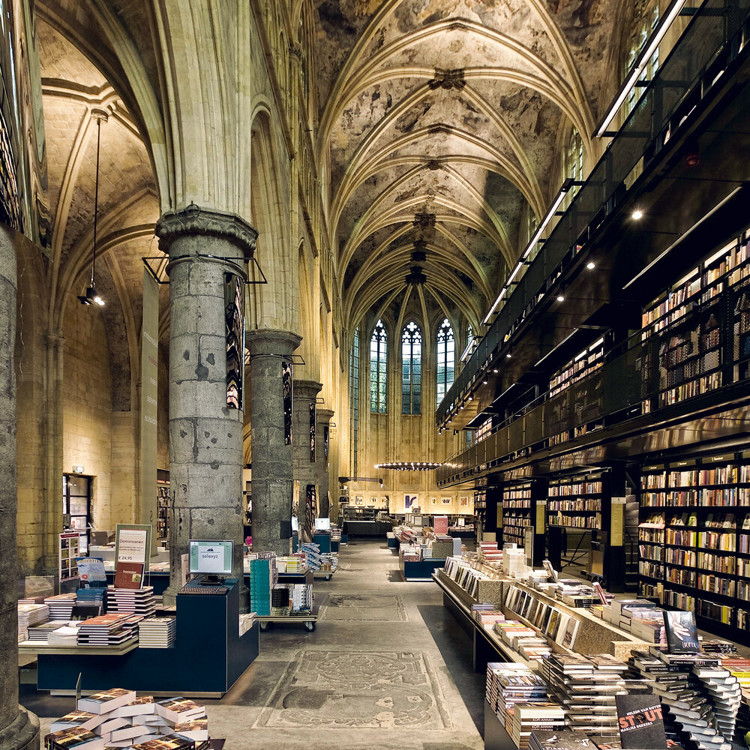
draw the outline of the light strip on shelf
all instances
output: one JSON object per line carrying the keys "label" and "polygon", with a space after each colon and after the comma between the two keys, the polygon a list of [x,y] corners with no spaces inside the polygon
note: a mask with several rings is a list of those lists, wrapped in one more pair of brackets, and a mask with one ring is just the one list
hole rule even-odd
{"label": "light strip on shelf", "polygon": [[624,102],[637,83],[642,73],[658,46],[661,42],[674,21],[679,15],[685,4],[686,0],[675,0],[655,30],[650,42],[640,54],[631,72],[615,100],[594,133],[595,137],[603,137],[609,126]]}
{"label": "light strip on shelf", "polygon": [[510,285],[525,263],[527,258],[542,236],[552,218],[557,212],[569,189],[567,183],[560,191],[555,201],[541,222],[538,227],[511,273],[506,280],[503,288],[485,317],[483,321],[483,325],[488,325],[490,318],[506,294]]}

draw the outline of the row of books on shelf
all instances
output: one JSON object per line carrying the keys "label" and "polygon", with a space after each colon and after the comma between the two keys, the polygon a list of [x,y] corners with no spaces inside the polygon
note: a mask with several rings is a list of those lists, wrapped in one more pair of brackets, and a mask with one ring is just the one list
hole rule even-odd
{"label": "row of books on shelf", "polygon": [[659,394],[659,404],[661,407],[677,404],[684,400],[692,398],[696,396],[704,394],[721,387],[722,383],[722,376],[721,372],[717,372],[704,376],[673,388],[664,391]]}
{"label": "row of books on shelf", "polygon": [[585,481],[569,483],[549,483],[548,493],[550,497],[558,497],[584,495],[601,494],[603,486],[601,480],[595,481]]}
{"label": "row of books on shelf", "polygon": [[[506,594],[505,607],[525,620],[540,632],[532,634],[534,638],[540,634],[547,637],[568,649],[572,649],[575,643],[581,623],[578,618],[544,602],[533,594],[515,586],[510,586]],[[511,640],[510,645],[517,651],[516,642]]]}
{"label": "row of books on shelf", "polygon": [[550,500],[547,505],[549,511],[554,511],[576,512],[581,511],[602,511],[602,502],[601,498],[590,498],[588,499],[564,500]]}
{"label": "row of books on shelf", "polygon": [[557,373],[550,381],[550,397],[557,395],[597,370],[603,366],[603,349],[597,351],[582,357]]}
{"label": "row of books on shelf", "polygon": [[561,526],[569,528],[588,529],[601,529],[601,518],[600,514],[584,516],[566,515],[560,512],[550,513],[548,517],[548,523],[551,525]]}
{"label": "row of books on shelf", "polygon": [[693,487],[697,486],[704,487],[708,485],[721,485],[750,482],[750,464],[732,465],[716,466],[711,468],[661,471],[657,473],[645,473],[642,477],[642,486],[646,489],[661,489],[671,487]]}
{"label": "row of books on shelf", "polygon": [[208,750],[210,737],[205,707],[181,696],[156,701],[152,696],[136,697],[135,691],[118,688],[113,688],[78,699],[76,709],[51,723],[50,732],[44,739],[46,750],[103,750],[116,747],[134,750]]}
{"label": "row of books on shelf", "polygon": [[729,487],[720,489],[688,489],[653,491],[642,492],[641,499],[642,507],[744,507],[750,506],[750,488],[746,487],[734,488]]}

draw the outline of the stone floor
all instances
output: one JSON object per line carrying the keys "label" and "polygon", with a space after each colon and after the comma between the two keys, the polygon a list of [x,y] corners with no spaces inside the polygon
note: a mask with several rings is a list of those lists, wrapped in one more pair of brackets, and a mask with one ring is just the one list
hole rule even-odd
{"label": "stone floor", "polygon": [[[380,540],[353,542],[342,548],[340,569],[330,581],[315,581],[316,600],[321,606],[321,617],[314,633],[297,626],[276,625],[261,635],[260,656],[220,701],[206,701],[212,737],[227,737],[226,750],[314,750],[333,747],[349,750],[395,749],[404,750],[462,750],[484,748],[481,732],[485,675],[474,674],[471,665],[471,641],[442,605],[442,594],[433,583],[404,583],[398,571],[398,557]],[[41,716],[43,731],[52,719],[70,710],[70,698],[51,698],[24,688],[21,702]]]}

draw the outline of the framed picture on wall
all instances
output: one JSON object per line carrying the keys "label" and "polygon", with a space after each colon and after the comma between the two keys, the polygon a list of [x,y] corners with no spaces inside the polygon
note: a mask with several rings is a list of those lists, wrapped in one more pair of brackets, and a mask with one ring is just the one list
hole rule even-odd
{"label": "framed picture on wall", "polygon": [[463,496],[459,498],[459,506],[462,507],[468,507],[469,503],[469,497],[467,496]]}
{"label": "framed picture on wall", "polygon": [[452,502],[452,498],[450,497],[442,497],[442,504],[446,505],[450,505]]}
{"label": "framed picture on wall", "polygon": [[373,496],[373,497],[370,498],[370,505],[374,507],[378,504],[378,498]]}
{"label": "framed picture on wall", "polygon": [[417,504],[418,496],[414,494],[404,494],[404,507],[406,510],[410,509]]}
{"label": "framed picture on wall", "polygon": [[438,503],[438,498],[436,497],[432,497],[431,500],[431,504],[433,505],[437,505]]}
{"label": "framed picture on wall", "polygon": [[361,496],[357,496],[355,499],[355,505],[364,505],[364,498]]}

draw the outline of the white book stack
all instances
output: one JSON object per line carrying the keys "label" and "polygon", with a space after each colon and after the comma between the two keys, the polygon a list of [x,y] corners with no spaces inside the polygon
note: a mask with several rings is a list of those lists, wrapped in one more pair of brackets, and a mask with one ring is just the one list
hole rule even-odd
{"label": "white book stack", "polygon": [[139,622],[139,648],[168,648],[174,645],[176,637],[176,617],[150,617]]}
{"label": "white book stack", "polygon": [[52,631],[48,635],[47,640],[48,646],[54,646],[75,647],[78,643],[78,627],[74,624],[64,626]]}
{"label": "white book stack", "polygon": [[153,587],[150,586],[139,589],[129,589],[108,587],[107,592],[107,612],[133,613],[147,617],[153,614],[156,609],[156,603],[153,591]]}
{"label": "white book stack", "polygon": [[45,623],[28,628],[28,641],[35,642],[47,643],[51,632],[68,625],[68,621],[49,621]]}

